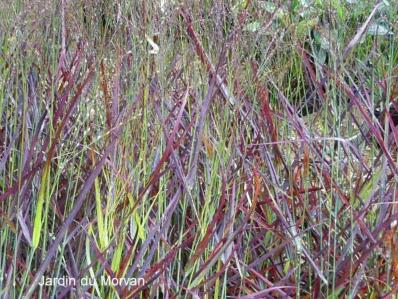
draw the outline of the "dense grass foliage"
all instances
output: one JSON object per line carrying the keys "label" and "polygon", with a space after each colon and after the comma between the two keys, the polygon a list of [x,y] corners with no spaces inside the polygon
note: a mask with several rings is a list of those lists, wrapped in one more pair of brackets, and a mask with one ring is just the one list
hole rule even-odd
{"label": "dense grass foliage", "polygon": [[344,0],[305,0],[273,1],[259,0],[141,1],[1,0],[0,8],[0,298],[378,298],[395,296],[398,291],[398,164],[396,151],[398,143],[398,5],[396,1]]}

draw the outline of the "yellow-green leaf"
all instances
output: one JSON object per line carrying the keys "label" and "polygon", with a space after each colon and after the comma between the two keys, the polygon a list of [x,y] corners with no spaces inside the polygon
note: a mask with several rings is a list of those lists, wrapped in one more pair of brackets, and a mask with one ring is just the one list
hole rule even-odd
{"label": "yellow-green leaf", "polygon": [[41,180],[40,190],[39,191],[35,217],[34,222],[32,241],[32,245],[35,250],[38,246],[40,241],[40,236],[42,227],[42,223],[43,219],[42,220],[43,208],[47,185],[47,179],[50,167],[50,163],[46,163]]}

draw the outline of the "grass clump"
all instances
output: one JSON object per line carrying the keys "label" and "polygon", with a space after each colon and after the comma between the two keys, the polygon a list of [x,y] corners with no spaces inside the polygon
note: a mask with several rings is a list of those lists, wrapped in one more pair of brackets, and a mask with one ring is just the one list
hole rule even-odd
{"label": "grass clump", "polygon": [[398,8],[394,1],[187,1],[58,1],[36,0],[32,1],[2,1],[0,9],[0,298],[15,298],[380,298],[395,296],[398,288],[397,182],[398,64],[397,30]]}

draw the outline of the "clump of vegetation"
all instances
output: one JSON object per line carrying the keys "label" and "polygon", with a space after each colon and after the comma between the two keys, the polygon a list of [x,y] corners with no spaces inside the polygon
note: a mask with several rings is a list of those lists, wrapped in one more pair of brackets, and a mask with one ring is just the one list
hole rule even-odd
{"label": "clump of vegetation", "polygon": [[82,1],[14,1],[0,2],[0,298],[11,298],[381,298],[394,296],[398,291],[397,177],[398,112],[398,5],[396,1],[312,0],[270,1],[262,0],[210,1]]}

